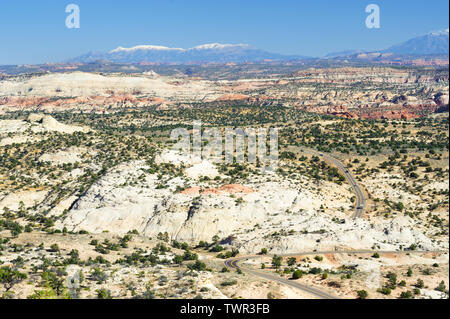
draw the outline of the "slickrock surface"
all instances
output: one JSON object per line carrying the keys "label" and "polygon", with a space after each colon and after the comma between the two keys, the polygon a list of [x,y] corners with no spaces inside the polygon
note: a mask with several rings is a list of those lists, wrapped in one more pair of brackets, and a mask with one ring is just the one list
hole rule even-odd
{"label": "slickrock surface", "polygon": [[[307,178],[294,181],[284,180],[273,175],[256,177],[246,185],[224,185],[214,188],[194,186],[177,193],[176,188],[185,184],[190,179],[185,177],[175,177],[167,182],[167,188],[157,189],[158,179],[156,175],[146,173],[147,165],[140,161],[121,165],[104,176],[76,201],[66,218],[56,225],[61,228],[65,225],[70,231],[86,230],[92,233],[99,233],[106,231],[121,235],[135,229],[145,236],[153,237],[160,233],[166,232],[175,240],[197,243],[201,240],[208,240],[217,234],[221,238],[234,236],[233,245],[248,252],[257,251],[266,246],[273,247],[274,252],[291,252],[316,249],[331,249],[335,247],[367,248],[376,245],[384,249],[396,249],[402,244],[404,248],[418,242],[425,249],[444,247],[445,243],[439,245],[414,228],[414,222],[411,218],[402,216],[386,221],[374,223],[364,219],[348,220],[344,223],[335,223],[329,215],[321,212],[322,204],[337,217],[348,218],[339,209],[349,209],[349,201],[347,196],[351,195],[345,186],[332,185],[325,182],[318,192]],[[290,233],[285,236],[273,236],[274,233]],[[134,183],[142,175],[146,176]]]}

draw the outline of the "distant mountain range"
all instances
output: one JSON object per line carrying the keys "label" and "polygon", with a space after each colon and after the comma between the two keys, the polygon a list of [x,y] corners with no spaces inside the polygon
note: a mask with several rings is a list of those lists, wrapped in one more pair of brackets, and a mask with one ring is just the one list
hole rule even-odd
{"label": "distant mountain range", "polygon": [[[186,49],[182,48],[172,48],[163,46],[147,45],[140,45],[128,48],[120,47],[108,52],[91,52],[69,60],[66,62],[74,62],[89,63],[99,61],[107,61],[115,63],[172,63],[176,64],[195,63],[208,63],[212,62],[221,63],[234,62],[238,63],[247,62],[278,61],[288,61],[309,58],[301,55],[285,55],[268,52],[263,50],[257,49],[245,44],[228,44],[210,43]],[[426,55],[449,54],[449,30],[447,29],[442,31],[432,32],[425,35],[413,38],[405,42],[392,46],[387,49],[376,51],[364,51],[350,50],[328,54],[325,58],[338,58],[347,57],[359,59],[360,58],[371,58],[391,55]]]}
{"label": "distant mountain range", "polygon": [[225,44],[214,43],[210,44],[206,44],[187,49],[179,48],[171,48],[162,46],[148,45],[141,45],[129,48],[119,47],[107,53],[89,53],[70,60],[68,62],[92,62],[100,60],[106,60],[117,63],[190,63],[213,62],[223,63],[228,62],[251,62],[271,60],[282,61],[304,58],[303,56],[288,56],[269,52],[251,47],[245,44]]}
{"label": "distant mountain range", "polygon": [[398,44],[392,46],[386,49],[376,51],[350,50],[330,53],[325,56],[327,58],[346,57],[371,56],[408,55],[449,55],[449,29],[441,30],[442,31],[431,32],[422,36],[419,36]]}
{"label": "distant mountain range", "polygon": [[393,46],[382,51],[397,54],[418,54],[422,55],[435,54],[449,54],[449,29],[447,29],[442,31],[432,32],[425,35],[413,38],[407,41]]}

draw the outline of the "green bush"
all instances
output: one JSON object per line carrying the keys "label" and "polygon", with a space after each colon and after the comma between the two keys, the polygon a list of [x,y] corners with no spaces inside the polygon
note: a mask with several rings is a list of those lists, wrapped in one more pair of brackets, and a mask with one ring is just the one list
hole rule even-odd
{"label": "green bush", "polygon": [[303,276],[303,272],[302,271],[297,269],[297,270],[294,271],[292,275],[292,279],[296,280],[297,279],[301,278]]}
{"label": "green bush", "polygon": [[390,295],[392,290],[388,287],[383,287],[377,290],[377,291],[385,295]]}
{"label": "green bush", "polygon": [[11,268],[7,266],[5,267],[0,268],[0,283],[2,283],[7,291],[8,291],[16,284],[27,278],[27,275]]}
{"label": "green bush", "polygon": [[321,256],[316,255],[314,258],[315,260],[319,261],[319,262],[323,260],[323,257]]}
{"label": "green bush", "polygon": [[233,280],[229,281],[225,281],[220,284],[220,285],[224,287],[226,286],[230,286],[235,285],[237,284],[237,280]]}
{"label": "green bush", "polygon": [[445,292],[446,286],[444,282],[445,281],[441,281],[439,285],[434,289],[441,292]]}
{"label": "green bush", "polygon": [[206,264],[198,260],[193,264],[189,264],[188,267],[189,269],[194,270],[201,271],[205,271],[206,269]]}
{"label": "green bush", "polygon": [[358,298],[361,299],[366,299],[368,296],[368,292],[365,290],[361,290],[357,291]]}
{"label": "green bush", "polygon": [[100,299],[112,299],[110,291],[103,288],[96,290],[97,294],[97,298]]}
{"label": "green bush", "polygon": [[409,291],[401,292],[400,297],[400,299],[411,299],[413,296],[412,292],[408,290]]}

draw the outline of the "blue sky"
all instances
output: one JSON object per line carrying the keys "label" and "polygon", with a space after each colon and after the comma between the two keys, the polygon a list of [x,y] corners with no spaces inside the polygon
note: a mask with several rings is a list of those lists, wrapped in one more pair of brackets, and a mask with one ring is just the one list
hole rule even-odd
{"label": "blue sky", "polygon": [[[206,43],[244,43],[276,53],[321,56],[331,52],[349,49],[380,49],[428,32],[448,28],[449,22],[449,5],[447,0],[384,0],[380,1],[368,0],[313,0],[307,1],[279,0],[275,1],[257,0],[128,0],[124,1],[110,0],[0,0],[0,64],[20,64],[53,62],[80,55],[90,51],[108,51],[119,46],[132,46],[140,44],[148,44],[187,48]],[[365,25],[365,7],[372,3],[379,5],[381,12],[381,29],[367,29]],[[67,29],[65,25],[66,16],[65,7],[71,3],[79,5],[81,12],[81,29]]]}

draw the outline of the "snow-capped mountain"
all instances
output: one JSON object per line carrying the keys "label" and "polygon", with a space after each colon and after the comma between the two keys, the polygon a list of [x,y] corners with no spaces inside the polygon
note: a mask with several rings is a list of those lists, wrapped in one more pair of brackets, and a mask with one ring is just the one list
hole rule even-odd
{"label": "snow-capped mountain", "polygon": [[405,42],[392,46],[384,51],[396,54],[425,54],[423,55],[432,54],[449,54],[449,30],[448,28],[445,30],[431,32],[422,36],[416,37],[409,40]]}
{"label": "snow-capped mountain", "polygon": [[430,32],[422,36],[416,37],[382,50],[374,50],[370,51],[364,50],[348,50],[330,53],[324,57],[330,59],[337,58],[358,58],[362,57],[363,59],[385,57],[389,55],[393,56],[400,55],[430,55],[449,54],[449,29],[445,29],[445,30]]}
{"label": "snow-capped mountain", "polygon": [[266,60],[288,60],[301,58],[301,56],[288,56],[272,53],[254,48],[244,44],[229,44],[211,43],[201,45],[186,49],[182,48],[172,48],[163,46],[151,45],[140,45],[127,48],[119,47],[106,53],[96,53],[92,52],[70,60],[69,62],[91,62],[99,60],[107,60],[118,63],[138,63],[142,62],[165,63],[184,63],[207,62],[256,62]]}

